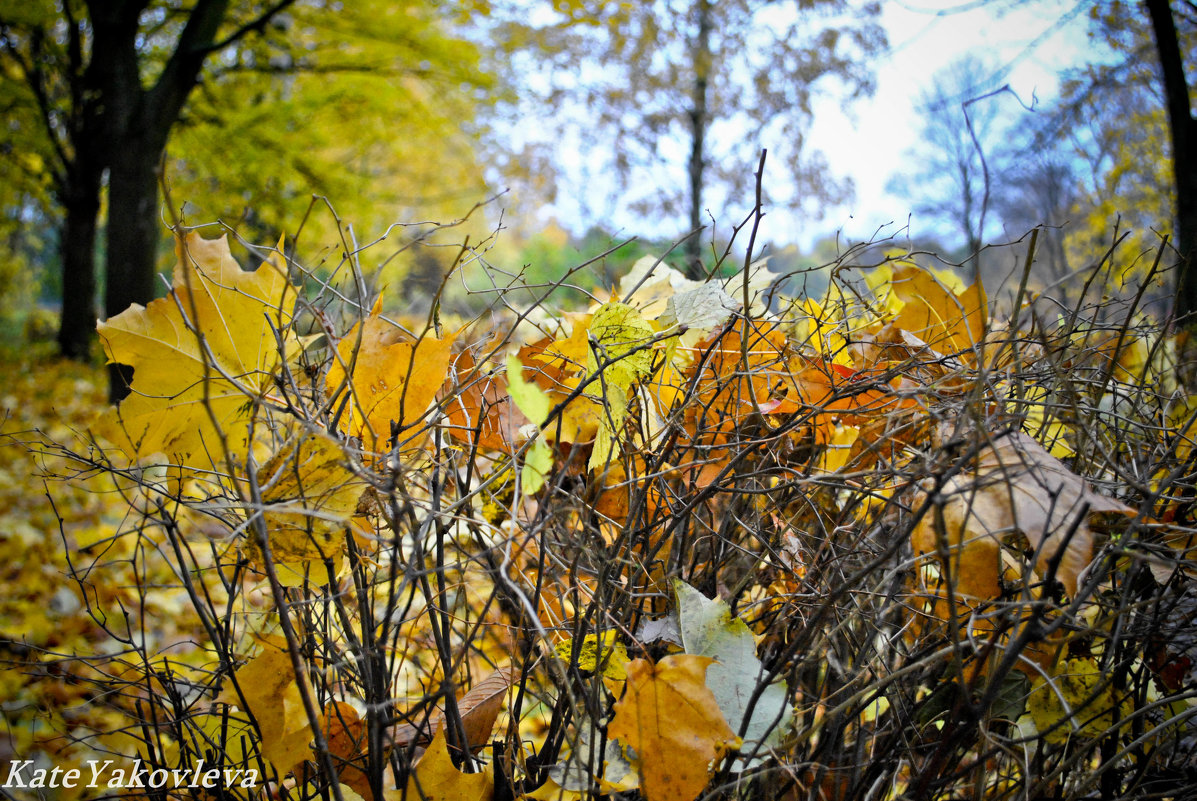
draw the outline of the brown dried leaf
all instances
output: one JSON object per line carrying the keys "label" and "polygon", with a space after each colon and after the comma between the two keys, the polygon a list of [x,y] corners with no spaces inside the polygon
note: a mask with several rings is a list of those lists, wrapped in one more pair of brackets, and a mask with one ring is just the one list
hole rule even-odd
{"label": "brown dried leaf", "polygon": [[[520,667],[509,665],[494,671],[457,700],[457,706],[471,751],[477,750],[486,744],[490,737],[499,712],[508,691],[520,675]],[[438,708],[429,718],[428,725],[421,727],[405,724],[397,727],[393,733],[393,740],[398,747],[409,744],[414,740],[421,745],[430,742],[429,732],[440,734],[444,726],[444,712]]]}
{"label": "brown dried leaf", "polygon": [[[1034,551],[1035,567],[1040,577],[1047,577],[1052,563],[1058,560],[1055,576],[1071,594],[1075,594],[1080,575],[1092,559],[1094,538],[1089,519],[1096,514],[1134,515],[1134,510],[1119,501],[1096,494],[1076,475],[1029,436],[1016,432],[1004,435],[980,451],[973,471],[950,478],[942,489],[945,544],[957,564],[952,572],[957,578],[959,592],[977,595],[993,592],[998,582],[998,560],[978,553],[996,553],[996,548],[1009,534],[1022,533]],[[922,519],[911,536],[916,553],[936,553],[940,543],[935,514],[928,514]],[[977,554],[965,554],[972,549],[979,549]]]}

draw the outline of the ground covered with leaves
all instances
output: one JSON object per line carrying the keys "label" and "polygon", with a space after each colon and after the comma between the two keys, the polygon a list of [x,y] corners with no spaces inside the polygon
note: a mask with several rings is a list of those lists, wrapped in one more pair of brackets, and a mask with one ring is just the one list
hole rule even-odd
{"label": "ground covered with leaves", "polygon": [[[1018,284],[1001,299],[906,254],[863,265],[842,258],[819,296],[777,296],[775,276],[756,266],[725,280],[691,281],[650,256],[584,310],[550,315],[538,286],[528,307],[498,307],[472,322],[392,320],[346,261],[347,287],[270,252],[253,272],[236,264],[224,239],[180,237],[172,294],[100,325],[108,357],[134,368],[130,397],[103,412],[97,373],[28,359],[5,369],[3,649],[7,757],[27,762],[18,792],[40,793],[36,771],[109,759],[98,786],[52,789],[64,799],[118,793],[214,798],[641,798],[658,801],[728,798],[1179,798],[1197,775],[1193,669],[1196,399],[1178,378],[1180,343],[1139,310],[1140,298],[1048,300]],[[514,298],[511,276],[495,271],[477,293]],[[1112,252],[1093,275],[1115,268]]]}

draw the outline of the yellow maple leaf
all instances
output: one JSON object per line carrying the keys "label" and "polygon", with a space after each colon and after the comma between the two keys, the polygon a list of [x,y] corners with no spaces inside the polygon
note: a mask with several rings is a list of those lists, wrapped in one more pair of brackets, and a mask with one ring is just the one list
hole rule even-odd
{"label": "yellow maple leaf", "polygon": [[[263,642],[261,653],[236,671],[236,682],[256,722],[261,739],[261,755],[283,776],[311,756],[310,745],[313,738],[313,730],[303,705],[301,692],[288,650],[273,641]],[[242,706],[242,698],[230,684],[224,689],[218,700],[238,707]]]}
{"label": "yellow maple leaf", "polygon": [[[272,559],[290,570],[280,570],[280,579],[297,573],[302,582],[303,563],[310,561],[339,560],[346,527],[356,509],[363,487],[348,468],[345,454],[340,444],[327,435],[316,432],[307,432],[286,443],[258,472],[264,518],[269,535]],[[256,536],[251,536],[251,555],[257,564],[263,563]],[[318,582],[326,578],[322,569],[317,572]]]}
{"label": "yellow maple leaf", "polygon": [[930,272],[910,262],[898,262],[893,266],[892,288],[894,294],[903,304],[894,321],[897,326],[917,336],[933,348],[944,353],[971,353],[974,346],[982,343],[988,320],[988,304],[985,291],[979,282],[959,291],[946,285]]}
{"label": "yellow maple leaf", "polygon": [[226,236],[209,241],[192,232],[177,240],[177,261],[170,294],[145,306],[135,305],[97,326],[109,363],[127,364],[135,370],[130,395],[100,420],[95,432],[117,445],[132,460],[162,452],[174,464],[205,469],[223,464],[225,444],[233,455],[244,455],[249,445],[249,423],[254,414],[254,402],[268,393],[280,356],[275,331],[287,332],[296,296],[279,249],[254,272],[243,271],[232,257]]}
{"label": "yellow maple leaf", "polygon": [[[375,313],[353,328],[341,341],[337,349],[337,357],[328,373],[326,385],[330,395],[346,389],[350,396],[338,420],[339,429],[351,436],[361,438],[366,449],[380,453],[388,447],[392,422],[399,426],[398,441],[401,447],[409,447],[417,441],[413,427],[424,415],[449,376],[453,336],[440,339],[425,336],[417,341],[401,341],[403,332]],[[352,369],[352,381],[347,381],[347,367]]]}
{"label": "yellow maple leaf", "polygon": [[438,730],[430,745],[417,763],[409,776],[405,795],[396,789],[384,792],[385,801],[399,801],[404,798],[414,801],[488,801],[494,796],[494,783],[493,768],[488,764],[479,773],[466,774],[455,767],[449,753],[443,730]]}
{"label": "yellow maple leaf", "polygon": [[709,657],[679,654],[663,658],[656,664],[640,658],[627,663],[627,690],[614,709],[614,716],[608,727],[608,735],[619,740],[635,752],[633,763],[639,773],[641,790],[647,801],[693,801],[708,783],[714,760],[729,747],[738,747],[738,738],[727,722],[705,680],[706,669],[714,660]]}

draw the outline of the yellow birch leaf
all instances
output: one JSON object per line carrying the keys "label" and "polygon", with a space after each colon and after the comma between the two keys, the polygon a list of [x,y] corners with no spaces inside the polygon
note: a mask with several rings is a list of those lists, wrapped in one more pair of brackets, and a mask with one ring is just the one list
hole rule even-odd
{"label": "yellow birch leaf", "polygon": [[608,727],[608,735],[619,740],[635,752],[633,763],[639,773],[641,790],[647,801],[693,801],[708,783],[714,760],[729,747],[738,747],[738,739],[721,712],[714,695],[705,683],[706,669],[714,660],[708,657],[679,654],[664,658],[656,664],[640,659],[627,663],[628,682],[625,694],[615,706],[613,719]]}
{"label": "yellow birch leaf", "polygon": [[[450,756],[443,731],[438,730],[431,743],[412,771],[408,779],[405,798],[412,801],[488,801],[494,796],[494,783],[493,768],[488,764],[481,772],[470,774],[463,773],[455,767]],[[383,794],[388,801],[398,801],[404,795],[395,789]]]}
{"label": "yellow birch leaf", "polygon": [[[626,666],[628,662],[626,647],[617,640],[617,631],[607,630],[599,634],[590,633],[585,636],[577,657],[577,665],[579,669],[593,672],[598,668],[605,677],[619,680],[627,679]],[[569,638],[556,645],[553,653],[559,658],[568,662],[573,651],[573,639]]]}
{"label": "yellow birch leaf", "polygon": [[[401,447],[410,448],[414,440],[412,427],[425,414],[449,376],[453,335],[442,339],[425,336],[416,342],[399,341],[403,332],[374,313],[353,328],[340,342],[337,349],[338,358],[330,369],[325,382],[329,392],[337,392],[345,383],[350,396],[338,422],[340,429],[347,434],[361,439],[366,449],[378,453],[386,449],[390,440],[392,421],[400,426],[398,440]],[[352,380],[346,382],[346,368],[352,366]]]}
{"label": "yellow birch leaf", "polygon": [[636,382],[650,374],[654,354],[649,346],[654,336],[653,328],[636,309],[623,303],[613,302],[604,305],[595,313],[589,328],[592,344],[588,360],[588,373],[592,375],[601,369],[601,376],[594,385],[599,387],[604,400],[605,412],[601,418],[588,466],[590,470],[602,468],[619,455],[619,435],[626,417],[629,391]]}
{"label": "yellow birch leaf", "polygon": [[95,430],[135,460],[162,452],[173,464],[208,469],[224,464],[223,438],[233,456],[243,456],[249,448],[249,425],[257,400],[269,392],[280,357],[275,331],[287,332],[297,292],[288,280],[286,265],[278,251],[254,272],[243,271],[230,254],[226,236],[210,241],[192,232],[176,242],[177,261],[170,294],[143,307],[137,304],[97,326],[109,362],[134,367],[131,394],[103,417]]}

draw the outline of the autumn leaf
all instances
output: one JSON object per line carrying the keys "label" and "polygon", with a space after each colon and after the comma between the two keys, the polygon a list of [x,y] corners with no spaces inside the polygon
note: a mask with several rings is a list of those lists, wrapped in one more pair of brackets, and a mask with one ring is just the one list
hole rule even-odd
{"label": "autumn leaf", "polygon": [[1073,737],[1090,738],[1102,736],[1116,727],[1116,720],[1125,720],[1133,710],[1132,700],[1127,690],[1119,691],[1114,687],[1109,675],[1092,658],[1063,660],[1052,672],[1050,677],[1039,676],[1033,684],[1027,703],[1027,710],[1040,734],[1049,742],[1062,743]]}
{"label": "autumn leaf", "polygon": [[[367,450],[377,453],[385,451],[391,438],[391,423],[399,425],[398,442],[401,448],[410,449],[418,440],[412,428],[425,414],[448,378],[454,336],[441,339],[426,336],[413,342],[395,326],[374,313],[344,336],[337,348],[337,356],[326,377],[327,391],[334,396],[343,391],[349,394],[338,420],[339,429],[350,436],[360,438]],[[346,380],[349,367],[352,371],[352,380]]]}
{"label": "autumn leaf", "polygon": [[654,336],[653,329],[637,310],[623,303],[612,302],[604,305],[595,313],[590,325],[591,346],[587,372],[592,375],[601,370],[601,377],[592,385],[601,390],[604,401],[604,413],[588,466],[590,470],[601,469],[619,455],[619,437],[627,413],[628,393],[632,385],[651,374],[653,355],[650,347]]}
{"label": "autumn leaf", "polygon": [[244,456],[249,446],[249,423],[255,413],[255,403],[273,388],[272,377],[280,359],[276,332],[286,333],[296,298],[280,248],[254,272],[243,271],[233,259],[225,236],[211,241],[190,232],[175,243],[177,260],[170,294],[143,307],[135,305],[97,326],[109,362],[134,367],[131,394],[103,417],[95,432],[114,443],[132,460],[162,452],[170,462],[189,467],[209,469],[223,465],[226,443],[232,456]]}
{"label": "autumn leaf", "polygon": [[[494,671],[478,682],[467,692],[456,700],[459,716],[471,751],[477,750],[489,742],[496,720],[509,691],[520,673],[520,667],[513,665],[507,665]],[[405,724],[395,728],[392,738],[396,744],[403,745],[412,742],[427,743],[429,731],[443,735],[445,717],[442,709],[438,707],[429,717],[427,725],[419,727]]]}
{"label": "autumn leaf", "polygon": [[[681,580],[675,580],[674,587],[677,600],[679,623],[683,644],[687,654],[710,657],[716,660],[707,670],[706,681],[731,729],[744,732],[742,750],[746,753],[778,746],[782,736],[792,723],[794,712],[788,700],[788,692],[784,682],[772,682],[758,693],[758,686],[767,676],[757,655],[755,639],[743,620],[732,617],[729,606],[720,598],[709,599]],[[754,764],[763,760],[764,754],[757,753],[753,758]]]}
{"label": "autumn leaf", "polygon": [[[258,472],[263,512],[273,559],[302,579],[305,562],[339,559],[346,527],[356,508],[363,486],[348,468],[346,455],[341,445],[327,435],[319,432],[307,432],[293,439],[277,452]],[[254,562],[260,565],[264,562],[255,536],[250,536],[250,549]],[[321,581],[325,578],[322,566],[318,574]]]}
{"label": "autumn leaf", "polygon": [[[544,424],[552,406],[552,400],[539,387],[523,378],[523,366],[515,355],[507,358],[507,379],[512,400],[523,414],[538,427]],[[553,455],[541,432],[537,430],[531,443],[525,452],[521,476],[521,491],[526,495],[536,494],[544,485],[547,475],[553,464]]]}
{"label": "autumn leaf", "polygon": [[614,715],[607,733],[632,749],[635,755],[633,763],[639,774],[642,792],[648,801],[693,801],[708,783],[714,760],[728,748],[738,747],[738,738],[729,726],[705,680],[706,669],[714,661],[709,657],[680,654],[667,657],[655,664],[641,658],[627,663],[627,690],[614,709]]}
{"label": "autumn leaf", "polygon": [[1071,596],[1076,594],[1078,578],[1092,558],[1094,538],[1089,519],[1096,514],[1132,515],[1134,510],[1120,502],[1095,493],[1083,481],[1028,435],[1013,431],[980,450],[973,471],[950,478],[939,493],[942,500],[942,533],[933,513],[925,515],[911,535],[916,554],[938,554],[941,532],[954,562],[951,570],[960,591],[980,598],[993,593],[998,583],[998,547],[1007,536],[1018,533],[1025,536],[1034,554],[1035,570],[1044,578],[1055,562],[1055,575]]}
{"label": "autumn leaf", "polygon": [[[269,641],[263,643],[261,653],[236,671],[236,682],[257,724],[261,739],[261,753],[282,777],[311,756],[310,745],[313,738],[313,730],[303,705],[301,692],[292,664],[291,657],[285,647]],[[221,694],[218,700],[228,704],[240,707],[243,701],[231,683]]]}
{"label": "autumn leaf", "polygon": [[321,727],[329,753],[332,758],[340,781],[352,789],[363,798],[373,797],[368,775],[365,767],[366,723],[360,716],[355,707],[345,702],[331,702],[326,704],[322,718]]}
{"label": "autumn leaf", "polygon": [[892,286],[894,294],[903,304],[894,321],[897,326],[917,336],[933,348],[945,354],[971,353],[973,348],[983,341],[988,320],[988,302],[983,286],[978,282],[959,292],[953,292],[926,270],[910,262],[902,261],[893,266]]}
{"label": "autumn leaf", "polygon": [[[586,635],[577,655],[576,664],[580,670],[591,671],[599,670],[603,676],[618,680],[626,679],[627,651],[623,643],[617,640],[617,631],[608,629],[600,634],[591,633]],[[568,663],[573,653],[573,638],[568,638],[554,646],[554,655]]]}
{"label": "autumn leaf", "polygon": [[468,774],[457,769],[450,756],[443,731],[438,731],[431,743],[412,771],[408,779],[405,795],[397,790],[386,791],[384,795],[387,801],[399,801],[404,798],[413,801],[487,801],[494,796],[494,782],[493,769],[488,763],[481,772]]}
{"label": "autumn leaf", "polygon": [[481,450],[498,451],[506,450],[516,439],[516,431],[524,421],[512,412],[510,396],[504,376],[488,374],[484,369],[485,365],[478,362],[468,348],[454,357],[451,375],[453,380],[443,385],[436,399],[443,403],[447,418],[445,429],[450,439],[461,443],[474,444]]}
{"label": "autumn leaf", "polygon": [[567,736],[563,745],[564,757],[549,770],[549,778],[541,789],[528,797],[551,799],[564,792],[564,798],[573,798],[580,794],[586,795],[596,784],[601,793],[627,792],[640,786],[638,776],[619,741],[612,738],[603,738],[600,730],[586,718],[582,718]]}

